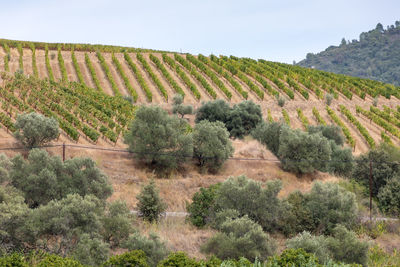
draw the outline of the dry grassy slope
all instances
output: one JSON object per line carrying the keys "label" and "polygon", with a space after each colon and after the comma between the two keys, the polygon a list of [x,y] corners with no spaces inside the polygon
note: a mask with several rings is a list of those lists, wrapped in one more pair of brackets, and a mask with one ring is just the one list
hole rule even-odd
{"label": "dry grassy slope", "polygon": [[[309,91],[311,96],[307,102],[299,93],[295,91],[295,100],[287,101],[284,107],[288,112],[291,120],[292,127],[297,128],[302,128],[302,125],[297,116],[296,108],[301,108],[312,124],[317,124],[312,114],[312,107],[316,107],[324,118],[329,122],[331,122],[325,110],[325,106],[324,102],[318,99],[313,92]],[[332,107],[338,114],[348,127],[357,142],[355,152],[357,154],[367,151],[368,147],[365,141],[356,128],[345,119],[338,110],[338,104],[345,104],[355,115],[355,105],[359,105],[367,109],[372,103],[372,98],[368,96],[363,100],[354,95],[352,100],[348,100],[347,98],[340,94],[339,99],[333,101]],[[167,64],[163,63],[168,72],[184,91],[186,95],[185,102],[193,104],[195,107],[199,107],[202,101],[207,101],[212,99],[206,91],[196,79],[192,77],[186,69],[182,67],[183,70],[197,87],[201,95],[201,99],[198,102],[174,70],[170,68]],[[261,105],[264,115],[266,115],[267,109],[270,109],[275,120],[279,120],[282,116],[282,110],[277,104],[275,98],[265,93],[264,101],[260,101],[247,85],[235,76],[234,78],[249,94],[249,98]],[[131,58],[136,65],[151,90],[153,95],[153,99],[152,103],[159,104],[165,108],[170,108],[170,104],[162,96],[155,84],[137,59],[135,53],[130,53]],[[138,94],[138,103],[148,103],[144,92],[123,57],[123,54],[117,53],[116,56],[119,60],[127,77]],[[108,94],[113,95],[111,85],[104,72],[95,53],[88,53],[93,64],[103,90]],[[103,53],[112,75],[121,93],[124,95],[129,94],[111,59],[111,54]],[[144,56],[148,62],[152,70],[157,76],[167,91],[170,100],[175,92],[153,62],[149,60],[149,55],[144,52]],[[75,54],[85,81],[88,86],[95,87],[84,59],[84,52],[75,52]],[[71,54],[68,50],[62,52],[65,63],[69,79],[73,82],[78,80],[71,58]],[[381,140],[380,135],[381,127],[361,117],[357,118],[364,123],[371,135],[378,144]],[[38,49],[36,52],[36,60],[40,78],[48,77],[43,50]],[[57,51],[51,49],[49,52],[50,62],[56,79],[60,79],[61,75],[57,57]],[[28,74],[32,74],[32,52],[28,49],[24,49],[24,72]],[[15,72],[19,67],[19,54],[16,48],[11,48],[11,59],[9,63],[10,71]],[[242,101],[243,99],[224,78],[218,75],[220,79],[231,92],[233,96],[230,102],[233,104]],[[393,98],[388,100],[381,97],[379,100],[379,106],[384,104],[394,108],[400,104],[399,100]],[[204,75],[204,77],[217,93],[217,98],[227,99],[220,89],[214,84],[208,76]],[[0,48],[0,71],[4,70],[4,65],[3,58],[5,54],[3,48]],[[265,91],[261,85],[253,78],[249,77],[252,82]],[[400,140],[395,137],[391,137],[396,144],[400,144]],[[284,95],[271,81],[268,81],[273,88],[279,91]],[[161,53],[152,53],[162,61]],[[168,55],[173,58],[173,54]]]}

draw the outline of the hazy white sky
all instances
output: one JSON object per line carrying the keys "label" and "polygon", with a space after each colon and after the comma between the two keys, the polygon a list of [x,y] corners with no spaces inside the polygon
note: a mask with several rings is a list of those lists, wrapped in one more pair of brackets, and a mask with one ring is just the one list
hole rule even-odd
{"label": "hazy white sky", "polygon": [[338,45],[343,37],[347,39],[358,39],[360,33],[372,29],[380,21],[385,27],[400,19],[400,0],[329,0],[248,0],[244,1],[230,0],[171,0],[167,1],[155,0],[130,1],[116,0],[111,1],[99,0],[71,0],[67,1],[47,0],[24,0],[14,1],[0,0],[0,38],[35,41],[77,43],[96,43],[195,53],[233,55],[241,57],[263,58],[269,60],[291,63],[305,58],[308,52],[319,52],[331,45]]}

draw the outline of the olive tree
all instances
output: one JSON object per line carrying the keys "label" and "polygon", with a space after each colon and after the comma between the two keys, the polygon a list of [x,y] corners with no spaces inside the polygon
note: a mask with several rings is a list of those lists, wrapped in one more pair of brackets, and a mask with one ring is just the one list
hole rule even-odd
{"label": "olive tree", "polygon": [[229,104],[225,101],[221,99],[217,99],[217,100],[205,102],[202,105],[198,110],[197,108],[195,122],[198,123],[203,120],[207,120],[211,122],[218,121],[225,123],[228,121],[228,118],[231,111]]}
{"label": "olive tree", "polygon": [[229,115],[226,125],[227,128],[230,133],[231,137],[237,138],[241,138],[246,135],[250,134],[250,133],[262,120],[262,115],[260,106],[256,104],[251,100],[247,100],[235,105]]}
{"label": "olive tree", "polygon": [[142,189],[140,193],[137,197],[138,202],[137,206],[139,213],[139,215],[150,222],[157,221],[162,213],[166,210],[166,205],[160,197],[159,195],[159,191],[155,184],[154,180],[151,180],[149,184],[145,185]]}
{"label": "olive tree", "polygon": [[193,112],[193,106],[191,105],[184,105],[183,102],[183,96],[180,94],[176,94],[173,99],[173,113],[175,114],[179,114],[181,117],[182,119],[185,115],[189,114],[192,114]]}
{"label": "olive tree", "polygon": [[175,116],[169,116],[166,111],[156,106],[141,106],[137,110],[133,121],[128,132],[125,136],[125,143],[129,145],[129,150],[134,153],[134,157],[155,169],[165,171],[176,169],[183,163],[192,157],[193,153],[193,143],[191,134],[187,132],[188,126],[187,122]]}
{"label": "olive tree", "polygon": [[33,112],[31,113],[25,114],[18,116],[15,125],[16,130],[14,135],[25,147],[30,148],[37,147],[45,144],[55,139],[59,136],[59,126],[57,120],[53,118],[49,118],[37,113]]}
{"label": "olive tree", "polygon": [[214,172],[218,171],[226,160],[233,155],[234,150],[231,142],[229,138],[229,133],[226,129],[223,123],[219,121],[211,122],[204,120],[194,126],[193,134],[194,156],[198,161],[200,167],[206,170]]}

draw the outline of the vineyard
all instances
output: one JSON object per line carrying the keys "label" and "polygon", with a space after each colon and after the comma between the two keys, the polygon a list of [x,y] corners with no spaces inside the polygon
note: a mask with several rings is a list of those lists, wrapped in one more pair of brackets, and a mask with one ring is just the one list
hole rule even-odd
{"label": "vineyard", "polygon": [[[261,106],[265,120],[286,122],[290,127],[306,130],[308,125],[329,124],[336,124],[343,130],[347,143],[357,153],[364,152],[382,142],[400,145],[400,87],[375,81],[341,75],[280,63],[236,57],[195,55],[111,46],[76,44],[52,44],[33,42],[23,42],[0,39],[0,72],[2,72],[0,83],[0,123],[3,131],[12,132],[17,115],[25,112],[36,111],[57,119],[62,130],[62,138],[75,142],[85,142],[104,145],[122,145],[122,136],[134,114],[134,105],[155,103],[169,109],[174,94],[184,95],[184,102],[198,108],[203,101],[222,99],[233,104],[246,100],[252,100]],[[328,95],[333,100],[328,107],[327,102]]]}

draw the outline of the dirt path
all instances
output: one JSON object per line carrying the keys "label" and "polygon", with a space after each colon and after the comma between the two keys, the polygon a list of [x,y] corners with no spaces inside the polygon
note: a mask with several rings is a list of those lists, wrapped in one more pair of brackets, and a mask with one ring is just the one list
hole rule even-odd
{"label": "dirt path", "polygon": [[48,74],[45,62],[45,52],[44,50],[40,50],[36,49],[36,62],[38,70],[39,78],[42,79],[47,78],[48,76]]}
{"label": "dirt path", "polygon": [[19,54],[17,49],[15,48],[10,48],[10,55],[11,57],[9,61],[9,67],[10,71],[12,74],[19,69]]}
{"label": "dirt path", "polygon": [[61,72],[59,65],[58,58],[58,52],[55,50],[49,50],[48,54],[50,63],[54,77],[55,81],[61,81],[62,77]]}
{"label": "dirt path", "polygon": [[23,70],[25,75],[31,75],[33,74],[32,61],[32,51],[29,49],[23,49]]}

